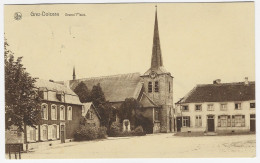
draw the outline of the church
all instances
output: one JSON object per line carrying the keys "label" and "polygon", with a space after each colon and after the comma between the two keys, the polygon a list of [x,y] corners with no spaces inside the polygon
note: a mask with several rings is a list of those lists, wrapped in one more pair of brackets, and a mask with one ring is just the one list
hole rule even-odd
{"label": "church", "polygon": [[124,74],[98,77],[88,78],[76,79],[75,69],[73,69],[73,80],[64,81],[65,85],[73,90],[82,81],[88,88],[92,88],[95,85],[100,84],[103,91],[106,99],[112,104],[114,108],[118,109],[123,102],[124,102],[126,98],[134,98],[140,102],[143,107],[137,111],[150,120],[149,129],[143,129],[150,133],[169,132],[173,132],[175,124],[173,104],[173,75],[164,68],[160,44],[159,32],[158,25],[157,10],[156,9],[155,18],[154,29],[153,44],[152,53],[151,66],[144,74],[136,73]]}

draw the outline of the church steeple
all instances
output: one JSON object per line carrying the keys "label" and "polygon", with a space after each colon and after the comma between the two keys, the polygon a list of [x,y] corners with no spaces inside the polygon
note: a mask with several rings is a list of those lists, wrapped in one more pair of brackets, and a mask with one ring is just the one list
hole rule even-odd
{"label": "church steeple", "polygon": [[73,68],[73,80],[76,80],[75,67],[74,65]]}
{"label": "church steeple", "polygon": [[153,43],[152,56],[151,65],[151,69],[158,69],[159,67],[163,66],[162,56],[161,51],[160,44],[159,33],[158,24],[157,11],[157,7],[156,5],[155,19],[154,30]]}

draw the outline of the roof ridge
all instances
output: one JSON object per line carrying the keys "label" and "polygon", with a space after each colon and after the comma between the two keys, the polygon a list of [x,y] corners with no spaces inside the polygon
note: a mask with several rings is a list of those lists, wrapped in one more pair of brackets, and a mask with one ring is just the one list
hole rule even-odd
{"label": "roof ridge", "polygon": [[[231,83],[226,83],[212,84],[197,84],[197,86],[213,86],[216,85],[214,86],[228,85],[241,85],[245,83],[243,82],[229,82]],[[255,84],[255,81],[249,81],[249,84]]]}
{"label": "roof ridge", "polygon": [[75,79],[79,81],[84,80],[99,79],[109,78],[113,77],[117,77],[125,75],[128,75],[135,74],[142,75],[138,72],[134,72],[136,73],[130,73],[122,74],[108,75],[104,76],[92,77],[87,78]]}

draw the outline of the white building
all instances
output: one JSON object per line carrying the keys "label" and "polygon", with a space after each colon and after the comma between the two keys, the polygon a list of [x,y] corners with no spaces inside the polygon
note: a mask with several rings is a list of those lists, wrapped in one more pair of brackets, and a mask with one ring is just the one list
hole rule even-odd
{"label": "white building", "polygon": [[176,126],[177,132],[215,132],[219,133],[244,132],[255,132],[255,82],[249,82],[247,77],[244,82],[232,83],[221,83],[219,79],[214,81],[213,84],[208,84],[198,85],[194,88],[184,97],[176,103],[177,114],[176,112]]}

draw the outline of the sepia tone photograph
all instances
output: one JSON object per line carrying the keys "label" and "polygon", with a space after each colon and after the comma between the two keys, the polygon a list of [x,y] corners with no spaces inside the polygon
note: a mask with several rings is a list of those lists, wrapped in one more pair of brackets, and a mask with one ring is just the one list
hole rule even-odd
{"label": "sepia tone photograph", "polygon": [[69,159],[142,158],[256,158],[256,117],[255,78],[255,2],[157,3],[113,3],[91,4],[4,4],[4,63],[5,147],[5,159]]}

